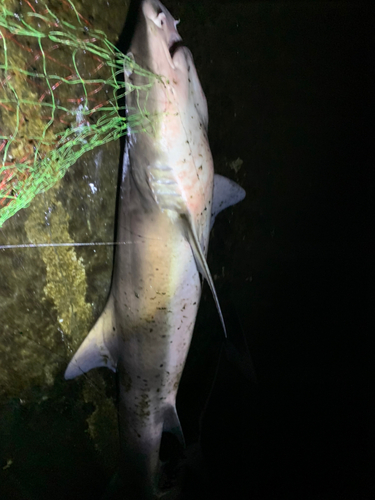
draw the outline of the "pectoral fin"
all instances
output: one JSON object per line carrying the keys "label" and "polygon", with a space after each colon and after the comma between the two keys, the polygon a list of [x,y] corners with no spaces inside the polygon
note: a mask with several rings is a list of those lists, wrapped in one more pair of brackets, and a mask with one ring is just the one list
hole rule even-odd
{"label": "pectoral fin", "polygon": [[[185,231],[186,237],[190,245],[199,271],[209,284],[219,315],[223,328],[226,338],[226,328],[215,288],[209,268],[203,251],[201,247],[194,223],[188,210],[184,199],[181,193],[180,188],[174,176],[174,172],[170,167],[163,165],[154,165],[148,167],[148,182],[155,201],[162,210],[171,210],[180,215]],[[224,188],[228,185],[234,184],[236,187],[244,192],[240,187],[220,175],[219,185],[224,184]],[[228,206],[236,201],[225,204]],[[221,181],[223,178],[225,182]]]}
{"label": "pectoral fin", "polygon": [[199,243],[198,237],[196,232],[195,227],[190,218],[187,214],[181,214],[181,217],[184,222],[186,230],[186,235],[193,252],[194,257],[199,271],[202,275],[207,281],[211,290],[218,312],[223,328],[225,336],[227,336],[225,324],[224,320],[217,295],[213,281],[205,256]]}
{"label": "pectoral fin", "polygon": [[103,312],[70,362],[65,373],[65,379],[72,379],[94,368],[101,367],[107,367],[113,371],[116,371],[117,361],[116,328],[114,310],[114,300],[112,295],[111,295]]}

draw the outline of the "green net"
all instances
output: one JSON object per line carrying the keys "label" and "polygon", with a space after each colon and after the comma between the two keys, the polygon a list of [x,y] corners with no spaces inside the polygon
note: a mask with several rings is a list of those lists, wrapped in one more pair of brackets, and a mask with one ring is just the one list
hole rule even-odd
{"label": "green net", "polygon": [[[20,209],[28,206],[35,196],[53,186],[77,160],[84,153],[100,145],[117,139],[126,133],[129,123],[120,113],[119,103],[125,94],[125,84],[117,79],[126,66],[149,78],[149,86],[155,76],[139,68],[113,45],[102,31],[93,30],[69,0],[60,2],[54,11],[40,3],[24,2],[12,8],[9,0],[1,0],[0,9],[0,226]],[[131,127],[136,129],[137,119],[137,115],[131,117]]]}

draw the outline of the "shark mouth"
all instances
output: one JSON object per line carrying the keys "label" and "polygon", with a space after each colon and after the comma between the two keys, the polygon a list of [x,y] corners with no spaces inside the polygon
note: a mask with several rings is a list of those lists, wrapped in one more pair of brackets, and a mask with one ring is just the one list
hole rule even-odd
{"label": "shark mouth", "polygon": [[179,48],[184,47],[184,44],[182,40],[178,40],[174,42],[173,42],[171,46],[169,48],[169,52],[172,59],[172,61],[175,54],[178,50]]}

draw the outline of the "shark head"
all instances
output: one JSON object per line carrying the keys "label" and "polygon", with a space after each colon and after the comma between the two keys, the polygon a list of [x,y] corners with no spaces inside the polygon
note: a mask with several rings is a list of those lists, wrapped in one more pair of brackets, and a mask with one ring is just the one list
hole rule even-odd
{"label": "shark head", "polygon": [[182,44],[182,40],[176,28],[178,23],[164,6],[157,0],[143,0],[139,7],[136,29],[131,44],[131,51],[138,63],[156,74],[167,76],[172,71],[176,69],[175,61],[174,60],[179,48]]}
{"label": "shark head", "polygon": [[[165,88],[155,92],[152,98],[154,105],[149,102],[147,106],[150,111],[175,113],[177,111],[186,111],[194,107],[199,116],[201,122],[206,130],[208,122],[208,113],[206,99],[201,87],[190,50],[185,46],[177,30],[178,23],[167,9],[157,0],[143,0],[139,6],[135,29],[128,55],[133,58],[138,65],[163,79]],[[126,76],[133,85],[140,86],[148,82],[137,74],[133,74],[125,72]],[[130,95],[128,101],[132,107],[132,100],[134,96]]]}

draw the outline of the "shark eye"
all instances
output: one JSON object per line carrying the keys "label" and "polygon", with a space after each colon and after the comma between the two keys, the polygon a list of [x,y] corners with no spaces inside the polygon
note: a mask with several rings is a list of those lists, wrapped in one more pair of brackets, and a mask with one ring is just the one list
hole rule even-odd
{"label": "shark eye", "polygon": [[159,12],[157,17],[156,18],[154,22],[159,28],[163,28],[162,27],[166,21],[166,17],[164,13],[163,12]]}

